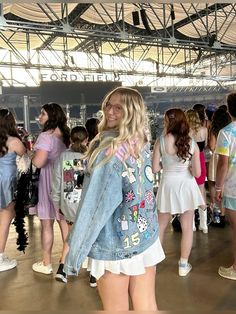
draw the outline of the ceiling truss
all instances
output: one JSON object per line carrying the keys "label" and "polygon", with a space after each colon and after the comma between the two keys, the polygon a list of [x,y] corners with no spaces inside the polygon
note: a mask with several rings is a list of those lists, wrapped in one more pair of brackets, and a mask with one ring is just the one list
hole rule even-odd
{"label": "ceiling truss", "polygon": [[[225,41],[229,28],[235,23],[236,9],[236,3],[219,3],[208,5],[206,4],[204,9],[199,9],[196,3],[187,8],[182,3],[180,6],[186,17],[176,22],[175,17],[174,5],[168,4],[162,4],[162,17],[159,16],[155,6],[150,3],[144,4],[134,4],[134,10],[148,12],[152,13],[152,19],[145,13],[144,27],[136,27],[125,20],[125,4],[114,4],[115,15],[111,15],[105,4],[79,4],[70,12],[66,3],[61,4],[60,13],[54,11],[52,6],[46,3],[42,4],[37,3],[38,8],[48,18],[48,22],[33,22],[10,13],[3,15],[3,4],[0,4],[0,38],[10,57],[5,55],[1,60],[0,67],[20,67],[25,69],[27,74],[36,82],[28,69],[51,69],[55,71],[67,70],[73,72],[108,73],[115,72],[121,75],[142,75],[156,77],[168,76],[217,78],[231,80],[235,78],[236,42],[230,44]],[[90,61],[88,67],[82,67],[78,65],[71,54],[74,50],[86,53]],[[88,9],[93,9],[101,20],[102,24],[87,22],[83,17]],[[151,61],[156,66],[153,71],[140,70],[139,66],[143,60]],[[108,69],[104,66],[103,55],[108,54],[104,47],[109,50],[109,54],[114,64],[114,68]],[[180,29],[190,25],[198,36],[192,37],[183,34]],[[48,60],[44,50],[49,50],[57,61],[57,66]],[[201,33],[196,25],[196,21],[202,25],[205,35]],[[39,43],[36,48],[31,46],[36,36]],[[21,34],[18,42],[14,39],[17,34]],[[20,46],[27,50],[27,54],[23,54]],[[38,62],[32,62],[32,58],[36,55]],[[223,74],[227,66],[228,71],[227,77]],[[117,64],[125,65],[125,67],[117,68]],[[183,58],[178,62],[180,54]],[[71,47],[71,40],[75,42]],[[215,17],[212,23],[211,16]],[[156,26],[155,21],[161,28]],[[60,39],[60,44],[56,43]],[[43,59],[44,63],[39,62]],[[220,17],[221,23],[218,23]]]}

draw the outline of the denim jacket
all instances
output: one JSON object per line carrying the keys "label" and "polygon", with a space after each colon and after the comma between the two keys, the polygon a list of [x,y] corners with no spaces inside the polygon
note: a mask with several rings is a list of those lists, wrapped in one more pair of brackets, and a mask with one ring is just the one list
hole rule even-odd
{"label": "denim jacket", "polygon": [[[121,145],[114,156],[105,164],[94,167],[90,173],[85,173],[83,189],[81,199],[73,228],[68,240],[70,248],[64,267],[64,271],[70,275],[78,274],[81,264],[87,256],[100,260],[119,260],[129,258],[143,252],[157,240],[158,236],[158,227],[156,203],[153,191],[153,177],[151,165],[149,144],[142,149],[141,157],[137,160],[130,156],[124,160],[125,150],[125,145]],[[97,156],[96,164],[104,159],[106,152],[104,151]]]}

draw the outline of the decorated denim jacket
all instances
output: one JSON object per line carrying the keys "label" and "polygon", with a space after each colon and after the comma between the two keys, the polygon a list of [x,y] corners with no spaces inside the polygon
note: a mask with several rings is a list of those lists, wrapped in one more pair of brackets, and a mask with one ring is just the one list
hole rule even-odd
{"label": "decorated denim jacket", "polygon": [[[84,183],[81,199],[73,228],[68,240],[70,248],[64,267],[64,271],[70,275],[78,274],[81,264],[87,256],[100,260],[119,260],[129,258],[141,253],[153,244],[158,239],[158,227],[156,203],[153,191],[153,177],[151,165],[149,144],[145,146],[141,154],[141,158],[137,160],[131,157],[123,160],[126,150],[124,144],[118,149],[116,154],[105,164],[94,167],[91,173],[85,174]],[[97,159],[96,164],[100,162],[104,159],[106,152],[101,152]]]}

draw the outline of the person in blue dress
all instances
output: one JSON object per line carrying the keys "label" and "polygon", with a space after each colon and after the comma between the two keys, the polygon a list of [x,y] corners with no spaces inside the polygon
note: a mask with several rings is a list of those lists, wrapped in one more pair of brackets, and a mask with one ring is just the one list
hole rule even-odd
{"label": "person in blue dress", "polygon": [[22,156],[25,152],[25,147],[23,144],[17,131],[15,119],[12,113],[7,109],[0,109],[0,272],[9,270],[16,267],[17,263],[15,259],[9,259],[4,253],[5,250],[11,223],[15,215],[14,204],[14,195],[16,187],[17,173],[16,159],[17,155]]}

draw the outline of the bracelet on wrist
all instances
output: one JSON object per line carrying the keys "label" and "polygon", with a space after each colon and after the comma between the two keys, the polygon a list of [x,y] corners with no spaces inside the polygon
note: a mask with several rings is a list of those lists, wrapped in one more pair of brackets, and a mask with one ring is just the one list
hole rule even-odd
{"label": "bracelet on wrist", "polygon": [[216,192],[221,192],[223,190],[221,189],[215,189]]}
{"label": "bracelet on wrist", "polygon": [[221,189],[222,191],[222,186],[219,186],[215,185],[215,189]]}

